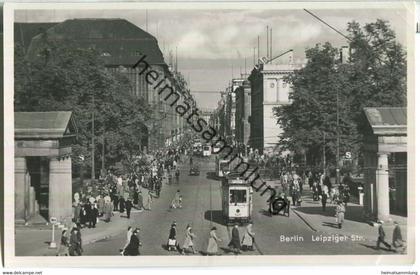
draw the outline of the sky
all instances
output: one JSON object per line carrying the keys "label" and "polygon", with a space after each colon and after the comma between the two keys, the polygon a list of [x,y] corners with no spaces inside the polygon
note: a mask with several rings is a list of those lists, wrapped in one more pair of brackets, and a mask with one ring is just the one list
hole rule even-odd
{"label": "sky", "polygon": [[[121,18],[126,19],[141,28],[147,31],[156,37],[167,62],[169,58],[169,52],[178,53],[178,69],[185,76],[198,103],[201,108],[215,108],[220,97],[219,92],[225,90],[231,79],[239,77],[241,73],[250,72],[254,65],[254,48],[257,56],[257,40],[260,35],[260,56],[266,56],[266,26],[272,29],[272,50],[274,56],[290,49],[294,50],[294,62],[299,63],[303,62],[305,49],[312,47],[319,43],[329,42],[338,47],[344,46],[348,43],[342,36],[325,25],[303,10],[170,10],[149,9],[146,17],[146,10],[35,10],[15,11],[15,22],[61,22],[67,19],[82,18]],[[396,9],[345,9],[319,9],[311,11],[344,34],[346,33],[347,23],[355,20],[363,25],[381,19],[389,21],[397,36],[397,40],[406,47],[406,20],[405,11]]]}

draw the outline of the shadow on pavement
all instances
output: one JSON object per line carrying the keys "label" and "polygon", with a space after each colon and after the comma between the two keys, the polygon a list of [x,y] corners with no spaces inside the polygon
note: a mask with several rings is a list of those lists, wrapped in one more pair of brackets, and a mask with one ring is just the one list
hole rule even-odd
{"label": "shadow on pavement", "polygon": [[392,252],[394,252],[395,254],[396,251],[392,249],[390,250],[387,249],[382,247],[379,247],[379,249],[376,248],[376,245],[370,245],[364,244],[360,244],[360,245],[365,247],[368,248],[369,248],[376,251]]}
{"label": "shadow on pavement", "polygon": [[221,225],[225,225],[225,222],[223,217],[222,210],[207,210],[204,215],[204,218],[209,221],[211,221],[215,223],[217,223]]}
{"label": "shadow on pavement", "polygon": [[337,229],[339,228],[337,224],[335,223],[327,222],[323,222],[323,224],[321,225],[326,226],[334,228],[338,228]]}
{"label": "shadow on pavement", "polygon": [[216,175],[217,174],[213,171],[211,172],[207,172],[206,174],[206,178],[211,180],[215,180],[217,181],[221,179]]}
{"label": "shadow on pavement", "polygon": [[264,209],[260,209],[258,212],[263,215],[269,217],[273,216],[272,215],[268,210]]}
{"label": "shadow on pavement", "polygon": [[[335,217],[335,206],[327,206],[326,211],[322,211],[322,207],[320,206],[318,207],[297,207],[295,210],[302,213],[310,215],[318,215],[326,217]],[[355,221],[356,222],[367,223],[365,219],[363,219],[363,207],[361,206],[346,206],[345,220]]]}

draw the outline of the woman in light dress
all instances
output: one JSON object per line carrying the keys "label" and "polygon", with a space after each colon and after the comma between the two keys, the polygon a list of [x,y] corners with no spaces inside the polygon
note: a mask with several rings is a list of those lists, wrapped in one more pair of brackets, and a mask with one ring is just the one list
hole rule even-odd
{"label": "woman in light dress", "polygon": [[207,249],[207,255],[214,255],[218,254],[218,246],[217,242],[223,241],[221,239],[217,237],[216,232],[217,228],[216,227],[212,227],[209,238]]}
{"label": "woman in light dress", "polygon": [[197,236],[193,233],[192,232],[192,227],[189,225],[187,225],[186,231],[186,235],[182,248],[182,254],[184,255],[186,251],[190,250],[191,249],[193,254],[195,254],[197,253],[194,247],[194,242],[193,242],[196,237]]}
{"label": "woman in light dress", "polygon": [[252,230],[252,222],[250,222],[246,228],[246,231],[243,237],[242,244],[242,246],[243,250],[247,250],[252,251],[254,250],[253,245],[254,247],[254,240],[255,234]]}

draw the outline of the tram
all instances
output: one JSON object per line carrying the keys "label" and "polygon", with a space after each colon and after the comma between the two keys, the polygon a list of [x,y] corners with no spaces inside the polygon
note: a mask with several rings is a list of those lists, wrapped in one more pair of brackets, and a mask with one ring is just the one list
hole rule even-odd
{"label": "tram", "polygon": [[225,177],[222,182],[222,209],[223,217],[227,225],[237,223],[247,223],[251,220],[252,206],[252,196],[253,190],[250,184],[242,177],[241,178],[238,172],[234,174],[230,174]]}
{"label": "tram", "polygon": [[216,157],[216,166],[215,164],[216,170],[216,176],[221,177],[223,177],[230,172],[229,167],[230,167],[229,160],[226,160]]}

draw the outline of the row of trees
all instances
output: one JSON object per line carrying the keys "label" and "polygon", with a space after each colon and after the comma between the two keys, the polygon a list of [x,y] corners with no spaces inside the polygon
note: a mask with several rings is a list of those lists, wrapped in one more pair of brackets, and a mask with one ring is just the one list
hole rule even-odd
{"label": "row of trees", "polygon": [[[102,144],[105,140],[105,161],[107,166],[112,165],[140,151],[142,145],[141,141],[147,137],[145,123],[149,118],[150,111],[146,102],[130,93],[130,84],[128,79],[121,74],[107,71],[98,52],[92,49],[80,48],[67,41],[60,42],[45,38],[36,55],[29,56],[21,45],[15,45],[15,91],[14,102],[16,111],[73,111],[78,128],[77,144],[73,148],[73,161],[76,166],[83,165],[89,166],[91,162],[92,115],[94,112],[94,131],[96,152],[102,152]],[[100,160],[101,154],[97,153],[95,159]],[[85,156],[84,162],[79,156]]]}
{"label": "row of trees", "polygon": [[[356,22],[348,23],[347,36],[349,40],[350,58],[344,63],[339,57],[339,50],[328,42],[322,45],[318,44],[314,47],[307,50],[306,55],[308,62],[304,68],[296,71],[288,76],[287,81],[292,85],[293,91],[290,95],[293,104],[275,108],[274,111],[284,132],[279,143],[302,157],[304,154],[308,165],[321,165],[325,147],[326,163],[335,166],[337,145],[337,133],[340,137],[340,155],[343,156],[344,152],[351,151],[355,157],[360,156],[363,133],[363,107],[406,106],[406,55],[404,49],[396,40],[395,32],[391,28],[388,22],[381,20],[362,26]],[[337,111],[339,115],[339,122],[337,127]]]}

